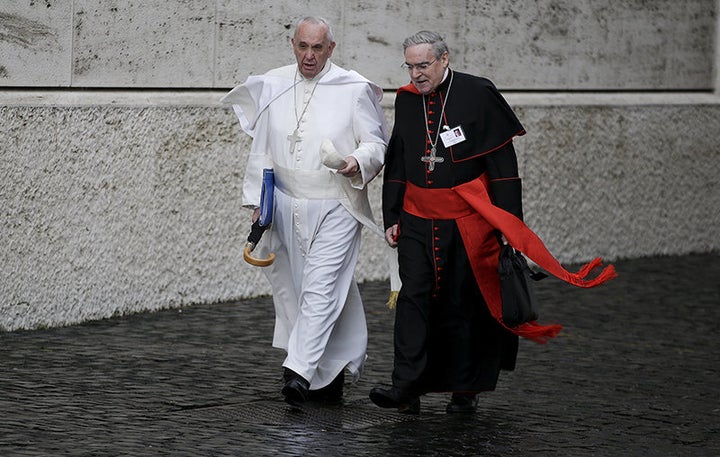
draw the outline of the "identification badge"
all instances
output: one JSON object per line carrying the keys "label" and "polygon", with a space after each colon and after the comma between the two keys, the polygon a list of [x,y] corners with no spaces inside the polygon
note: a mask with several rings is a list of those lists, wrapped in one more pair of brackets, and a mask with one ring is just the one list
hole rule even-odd
{"label": "identification badge", "polygon": [[443,144],[447,148],[454,145],[466,140],[463,130],[461,126],[457,126],[446,131],[440,134]]}

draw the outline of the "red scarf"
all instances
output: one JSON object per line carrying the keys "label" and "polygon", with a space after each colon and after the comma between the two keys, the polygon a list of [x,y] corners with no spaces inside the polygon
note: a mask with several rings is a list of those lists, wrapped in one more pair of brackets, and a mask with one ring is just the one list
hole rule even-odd
{"label": "red scarf", "polygon": [[534,321],[511,328],[502,323],[502,305],[499,278],[497,269],[500,247],[493,230],[499,230],[514,248],[521,252],[549,273],[575,286],[587,288],[596,286],[618,276],[613,266],[608,264],[594,279],[585,279],[595,267],[602,265],[602,258],[597,258],[585,265],[576,273],[568,272],[545,246],[541,239],[516,216],[492,204],[487,188],[487,178],[483,174],[480,178],[452,188],[428,189],[407,183],[404,199],[403,209],[410,214],[427,219],[455,219],[461,235],[476,281],[492,315],[501,325],[519,336],[543,343],[556,336],[563,327],[558,324],[542,325]]}

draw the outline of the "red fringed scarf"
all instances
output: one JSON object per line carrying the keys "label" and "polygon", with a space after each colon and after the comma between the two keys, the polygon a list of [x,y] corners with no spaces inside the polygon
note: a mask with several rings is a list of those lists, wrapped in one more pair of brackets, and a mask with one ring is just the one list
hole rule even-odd
{"label": "red fringed scarf", "polygon": [[453,188],[437,189],[426,189],[407,183],[403,207],[409,214],[428,219],[455,219],[461,235],[477,282],[492,315],[500,324],[517,335],[543,344],[558,334],[563,327],[558,324],[542,325],[534,321],[511,328],[502,323],[502,305],[499,278],[497,270],[500,247],[494,234],[494,230],[500,231],[514,248],[520,251],[546,271],[562,280],[579,287],[587,288],[596,286],[618,276],[613,266],[608,264],[594,279],[586,279],[590,272],[602,264],[602,258],[597,258],[585,265],[576,273],[568,272],[547,249],[541,239],[516,216],[492,204],[487,188],[487,179],[485,175],[479,178]]}

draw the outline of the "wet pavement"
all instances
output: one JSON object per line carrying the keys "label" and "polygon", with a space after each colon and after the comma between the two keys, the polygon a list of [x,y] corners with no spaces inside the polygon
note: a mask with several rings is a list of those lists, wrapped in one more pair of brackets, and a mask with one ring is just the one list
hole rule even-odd
{"label": "wet pavement", "polygon": [[544,346],[521,340],[517,369],[501,374],[497,390],[482,395],[477,413],[466,417],[445,414],[446,394],[425,395],[421,415],[413,417],[375,407],[366,396],[372,386],[388,382],[392,363],[392,312],[384,306],[387,287],[382,281],[361,285],[368,319],[369,347],[366,369],[357,385],[346,384],[344,404],[333,407],[307,406],[303,412],[290,409],[279,396],[282,352],[270,347],[273,323],[271,299],[265,298],[140,314],[63,328],[0,334],[0,456],[147,456],[158,455],[185,456],[406,456],[718,456],[720,447],[720,255],[705,254],[676,257],[658,257],[614,262],[621,276],[597,289],[577,289],[550,278],[537,284],[543,322],[556,321],[566,326],[560,336]]}

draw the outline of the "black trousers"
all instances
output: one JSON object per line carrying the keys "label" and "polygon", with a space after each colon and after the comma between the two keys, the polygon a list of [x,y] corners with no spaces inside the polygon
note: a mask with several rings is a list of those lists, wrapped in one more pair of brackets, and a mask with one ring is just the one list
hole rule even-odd
{"label": "black trousers", "polygon": [[491,316],[473,275],[457,226],[453,220],[427,220],[403,213],[400,220],[401,234],[398,242],[400,274],[402,283],[396,310],[394,332],[394,356],[393,385],[420,394],[428,392],[476,392],[494,389],[501,369],[514,370],[518,344],[517,336],[506,330]]}

